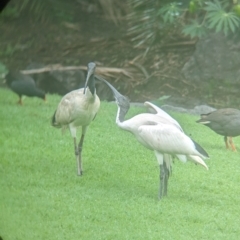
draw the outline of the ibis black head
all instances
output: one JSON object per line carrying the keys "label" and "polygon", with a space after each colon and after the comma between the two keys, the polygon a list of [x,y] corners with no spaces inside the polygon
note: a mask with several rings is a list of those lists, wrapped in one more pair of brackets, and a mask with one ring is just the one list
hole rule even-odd
{"label": "ibis black head", "polygon": [[95,82],[94,75],[96,67],[96,64],[92,62],[91,61],[88,65],[88,69],[87,76],[84,89],[84,94],[87,88],[88,86],[91,92],[93,96],[95,92]]}
{"label": "ibis black head", "polygon": [[118,96],[115,95],[116,102],[118,106],[120,111],[119,112],[119,119],[121,122],[125,120],[124,119],[130,107],[130,103],[128,98],[122,95],[118,95]]}

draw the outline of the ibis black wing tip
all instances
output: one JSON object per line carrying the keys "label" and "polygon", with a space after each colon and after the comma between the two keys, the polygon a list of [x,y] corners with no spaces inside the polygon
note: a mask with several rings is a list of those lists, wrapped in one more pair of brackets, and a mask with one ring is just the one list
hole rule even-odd
{"label": "ibis black wing tip", "polygon": [[196,142],[192,139],[191,139],[193,142],[198,152],[204,156],[204,157],[209,158],[209,156],[207,152]]}

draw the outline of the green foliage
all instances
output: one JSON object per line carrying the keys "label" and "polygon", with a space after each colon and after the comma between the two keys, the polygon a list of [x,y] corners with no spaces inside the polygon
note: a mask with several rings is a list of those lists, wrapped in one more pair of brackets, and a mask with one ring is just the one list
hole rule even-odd
{"label": "green foliage", "polygon": [[36,18],[38,20],[43,18],[44,16],[45,18],[45,9],[46,9],[48,5],[48,1],[47,0],[43,1],[33,0],[24,0],[20,1],[16,0],[12,0],[6,7],[3,11],[1,17],[8,19],[11,18],[16,18],[27,14],[31,16],[31,20],[32,19]]}
{"label": "green foliage", "polygon": [[56,0],[45,0],[41,1],[37,0],[21,0],[23,1],[15,0],[11,0],[9,4],[7,6],[3,11],[1,15],[3,19],[15,18],[20,17],[24,15],[29,17],[29,19],[44,22],[44,21],[48,21],[51,17],[55,17],[63,21],[73,21],[72,11],[73,10],[68,8],[72,5],[67,2],[63,0],[60,1]]}
{"label": "green foliage", "polygon": [[[172,35],[181,33],[181,34],[189,36],[192,38],[198,37],[199,38],[205,37],[211,30],[218,32],[222,32],[226,35],[233,33],[237,33],[240,25],[240,5],[230,1],[224,0],[207,1],[197,0],[165,3],[161,1],[148,1],[148,4],[143,0],[132,0],[132,9],[129,20],[131,27],[129,31],[133,35],[132,40],[138,43],[134,46],[139,46],[147,43],[149,45],[159,39],[164,40],[165,35],[172,33]],[[135,34],[138,37],[134,37]]]}
{"label": "green foliage", "polygon": [[19,17],[19,12],[16,7],[7,6],[1,13],[1,18],[6,18],[6,19],[10,18],[14,18],[12,19]]}
{"label": "green foliage", "polygon": [[5,47],[4,51],[0,51],[0,56],[4,56],[11,57],[15,52],[16,50],[17,52],[17,46],[18,45],[14,46],[10,44],[7,44],[6,49]]}
{"label": "green foliage", "polygon": [[[176,160],[169,181],[169,192],[168,197],[159,202],[157,198],[159,175],[159,170],[153,153],[140,145],[132,135],[119,129],[114,122],[117,109],[115,104],[102,102],[99,113],[88,129],[83,147],[83,165],[84,175],[80,177],[76,176],[76,169],[73,145],[73,141],[68,130],[63,135],[60,130],[50,126],[50,119],[61,97],[47,95],[47,104],[36,98],[25,98],[23,106],[16,105],[17,95],[6,89],[0,89],[1,132],[0,137],[1,150],[0,171],[0,210],[1,214],[0,229],[1,237],[5,240],[17,239],[21,240],[44,239],[58,240],[65,239],[168,239],[176,240],[205,239],[238,239],[240,234],[239,223],[239,199],[238,195],[240,178],[238,167],[239,163],[239,153],[228,151],[224,148],[223,138],[204,126],[195,123],[198,117],[175,113],[171,113],[180,123],[188,134],[198,142],[208,151],[211,159],[206,162],[209,167],[208,171],[189,162],[184,164]],[[146,110],[132,107],[127,117]],[[236,146],[240,148],[240,138],[234,138]]]}
{"label": "green foliage", "polygon": [[220,2],[217,1],[213,3],[212,2],[208,2],[206,7],[204,8],[206,11],[207,26],[211,29],[214,28],[216,32],[218,32],[223,31],[226,36],[231,30],[234,33],[239,28],[240,20],[236,15],[234,12],[226,12],[222,6],[221,6]]}
{"label": "green foliage", "polygon": [[181,10],[180,5],[179,3],[174,2],[169,4],[168,4],[163,7],[159,9],[158,14],[163,16],[163,18],[164,22],[168,22],[173,23],[180,14]]}
{"label": "green foliage", "polygon": [[191,24],[187,25],[185,25],[182,31],[185,35],[189,35],[192,38],[197,37],[201,38],[205,36],[206,36],[207,32],[206,28],[201,24],[200,24],[195,20],[193,20]]}
{"label": "green foliage", "polygon": [[132,10],[128,16],[127,18],[128,20],[129,25],[128,34],[131,38],[131,41],[135,43],[135,47],[138,47],[145,44],[152,44],[157,38],[159,31],[158,32],[159,27],[158,23],[159,21],[159,17],[157,13],[156,9],[158,9],[157,5],[157,1],[153,0],[146,1],[144,0],[133,0],[128,2],[128,8]]}

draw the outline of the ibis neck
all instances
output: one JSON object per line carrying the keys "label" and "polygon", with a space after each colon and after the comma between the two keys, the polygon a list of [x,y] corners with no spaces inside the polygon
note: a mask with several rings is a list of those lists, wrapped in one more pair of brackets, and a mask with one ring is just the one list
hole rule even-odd
{"label": "ibis neck", "polygon": [[124,109],[118,106],[117,117],[116,118],[116,122],[119,126],[123,124],[122,123],[124,122],[124,119],[127,113]]}
{"label": "ibis neck", "polygon": [[85,94],[86,98],[90,99],[88,100],[90,101],[94,101],[97,95],[96,94],[96,90],[95,88],[93,94],[88,86],[85,90],[84,96]]}
{"label": "ibis neck", "polygon": [[95,84],[95,80],[94,75],[91,75],[88,81],[88,83],[86,87],[85,89],[84,87],[84,94],[86,94],[86,91],[88,87],[93,96],[95,95],[96,91]]}
{"label": "ibis neck", "polygon": [[88,85],[89,89],[93,96],[95,93],[95,80],[94,75],[91,75],[89,81]]}
{"label": "ibis neck", "polygon": [[118,107],[117,115],[116,120],[116,122],[120,122],[120,123],[124,121],[124,120],[123,116],[120,115],[121,111],[122,110]]}

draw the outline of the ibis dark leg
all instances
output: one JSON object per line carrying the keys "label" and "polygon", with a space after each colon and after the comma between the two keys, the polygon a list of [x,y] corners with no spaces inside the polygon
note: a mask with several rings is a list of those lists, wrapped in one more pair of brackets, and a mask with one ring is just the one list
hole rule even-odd
{"label": "ibis dark leg", "polygon": [[74,138],[74,146],[76,159],[77,167],[77,175],[81,175],[82,174],[81,171],[81,166],[79,165],[80,161],[79,159],[80,159],[79,153],[79,149],[77,145],[76,138]]}
{"label": "ibis dark leg", "polygon": [[82,175],[82,156],[81,158],[82,154],[81,155],[82,151],[84,137],[84,134],[82,134],[81,137],[80,141],[78,145],[78,152],[79,156],[78,161],[78,175]]}
{"label": "ibis dark leg", "polygon": [[165,196],[167,195],[167,190],[169,174],[169,170],[168,169],[165,161],[162,162],[164,163],[160,165],[160,184],[159,195],[159,199],[160,199]]}

